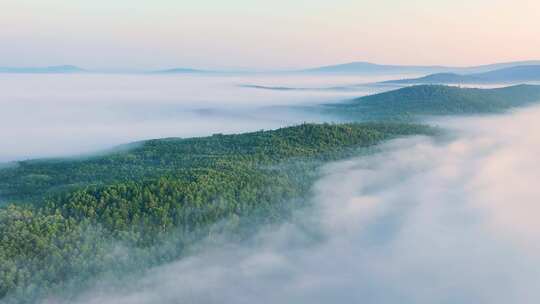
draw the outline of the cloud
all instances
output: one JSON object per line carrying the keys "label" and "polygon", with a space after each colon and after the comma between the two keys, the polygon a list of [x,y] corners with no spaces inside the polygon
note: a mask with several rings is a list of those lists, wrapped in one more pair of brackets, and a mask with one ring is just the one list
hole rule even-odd
{"label": "cloud", "polygon": [[363,92],[283,92],[256,90],[239,87],[239,84],[249,81],[270,85],[319,86],[349,84],[358,80],[351,77],[317,78],[300,76],[266,75],[195,76],[189,75],[120,75],[116,74],[54,75],[24,75],[2,74],[0,80],[3,85],[0,94],[0,144],[0,162],[40,157],[63,156],[91,152],[134,141],[165,137],[189,137],[210,135],[214,133],[235,133],[277,128],[297,123],[322,121],[323,117],[301,111],[283,110],[286,107],[338,101],[357,94],[367,94],[370,90]]}
{"label": "cloud", "polygon": [[458,136],[445,140],[418,137],[396,140],[384,146],[379,154],[330,164],[323,169],[323,176],[313,188],[313,209],[299,214],[299,220],[265,229],[249,244],[231,244],[209,248],[198,254],[152,270],[142,278],[135,278],[123,287],[98,286],[78,299],[79,304],[108,303],[344,303],[536,303],[540,300],[540,292],[536,286],[540,279],[540,263],[538,243],[540,225],[537,219],[540,188],[536,186],[540,173],[540,141],[535,133],[540,129],[540,109],[536,108],[501,116],[451,119],[438,121],[440,125],[452,129]]}

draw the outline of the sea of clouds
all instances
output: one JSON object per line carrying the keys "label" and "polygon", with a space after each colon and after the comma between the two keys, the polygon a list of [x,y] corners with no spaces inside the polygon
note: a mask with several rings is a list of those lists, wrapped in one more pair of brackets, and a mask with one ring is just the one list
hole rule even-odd
{"label": "sea of clouds", "polygon": [[198,254],[152,270],[145,276],[132,279],[122,287],[108,288],[106,282],[84,293],[78,300],[79,304],[214,303],[393,303],[491,303],[539,303],[540,291],[537,286],[540,281],[540,223],[538,219],[540,208],[540,163],[537,158],[540,153],[540,108],[531,108],[505,115],[463,118],[438,119],[435,123],[450,130],[453,135],[443,139],[417,137],[395,140],[384,145],[380,153],[330,164],[323,168],[322,177],[313,188],[313,209],[299,214],[296,221],[265,229],[250,243],[207,248]]}
{"label": "sea of clouds", "polygon": [[[134,141],[167,137],[189,137],[210,135],[216,133],[234,133],[276,128],[304,122],[317,122],[337,119],[290,108],[338,101],[388,89],[383,87],[357,86],[362,83],[373,81],[377,78],[341,77],[336,76],[318,77],[306,75],[242,74],[225,75],[219,74],[197,75],[115,74],[0,74],[0,163],[10,161],[41,157],[69,156],[74,154],[89,153]],[[282,86],[301,87],[303,90],[267,90],[250,87],[245,85]],[[350,85],[355,85],[350,89],[344,90],[335,88]]]}

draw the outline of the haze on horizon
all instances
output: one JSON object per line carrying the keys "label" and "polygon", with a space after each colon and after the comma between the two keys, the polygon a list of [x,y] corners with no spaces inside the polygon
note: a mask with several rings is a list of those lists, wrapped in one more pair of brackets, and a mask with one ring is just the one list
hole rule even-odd
{"label": "haze on horizon", "polygon": [[3,0],[0,4],[0,40],[4,42],[0,52],[0,66],[42,66],[62,64],[72,64],[91,69],[152,69],[174,67],[188,67],[214,69],[240,68],[273,69],[302,68],[354,61],[367,61],[384,64],[402,64],[473,65],[507,61],[537,59],[540,52],[538,33],[540,26],[540,2],[533,0],[457,0],[385,0],[376,2],[364,0],[307,1],[293,0],[281,0],[262,2],[243,0],[220,1],[216,0],[187,1],[159,0],[78,1],[68,0]]}

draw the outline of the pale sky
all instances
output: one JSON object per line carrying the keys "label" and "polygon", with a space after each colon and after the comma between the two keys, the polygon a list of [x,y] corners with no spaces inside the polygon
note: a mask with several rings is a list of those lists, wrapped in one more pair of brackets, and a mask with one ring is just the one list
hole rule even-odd
{"label": "pale sky", "polygon": [[92,69],[146,69],[176,67],[215,68],[253,68],[268,69],[299,68],[355,61],[366,61],[390,64],[425,64],[470,65],[517,60],[540,59],[540,0],[277,0],[0,0],[0,66],[34,66],[72,64]]}

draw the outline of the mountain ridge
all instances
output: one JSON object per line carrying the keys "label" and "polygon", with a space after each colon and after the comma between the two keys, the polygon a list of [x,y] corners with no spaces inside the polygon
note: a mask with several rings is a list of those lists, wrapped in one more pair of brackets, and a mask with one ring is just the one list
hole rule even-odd
{"label": "mountain ridge", "polygon": [[493,71],[499,69],[529,65],[540,65],[540,60],[530,60],[526,61],[520,61],[496,63],[492,64],[463,67],[436,65],[402,65],[382,64],[360,61],[293,70],[277,70],[264,72],[256,69],[248,70],[211,70],[186,67],[176,67],[165,69],[148,70],[104,69],[97,69],[89,70],[73,65],[56,65],[40,67],[10,67],[8,66],[0,67],[0,73],[77,73],[87,72],[98,73],[159,74],[180,74],[233,73],[268,73],[272,74],[293,73],[336,74],[413,74],[457,73],[480,73]]}
{"label": "mountain ridge", "polygon": [[380,74],[389,73],[440,73],[447,72],[478,73],[487,72],[499,69],[518,66],[529,65],[540,65],[540,60],[530,60],[526,61],[520,61],[496,63],[492,64],[463,67],[458,67],[438,65],[387,65],[360,61],[341,64],[331,65],[305,69],[299,71],[299,72],[310,73],[337,73],[351,74],[360,73],[382,73]]}
{"label": "mountain ridge", "polygon": [[326,105],[336,110],[344,115],[356,118],[369,120],[402,118],[406,117],[424,115],[480,114],[502,112],[509,109],[534,103],[540,101],[540,85],[532,85],[523,84],[506,87],[491,89],[465,88],[441,85],[421,85],[411,86],[387,92],[356,98],[342,104]]}
{"label": "mountain ridge", "polygon": [[540,65],[524,65],[500,69],[488,72],[468,74],[442,73],[431,74],[423,77],[385,81],[381,83],[400,84],[438,84],[481,83],[508,83],[517,82],[540,81]]}

